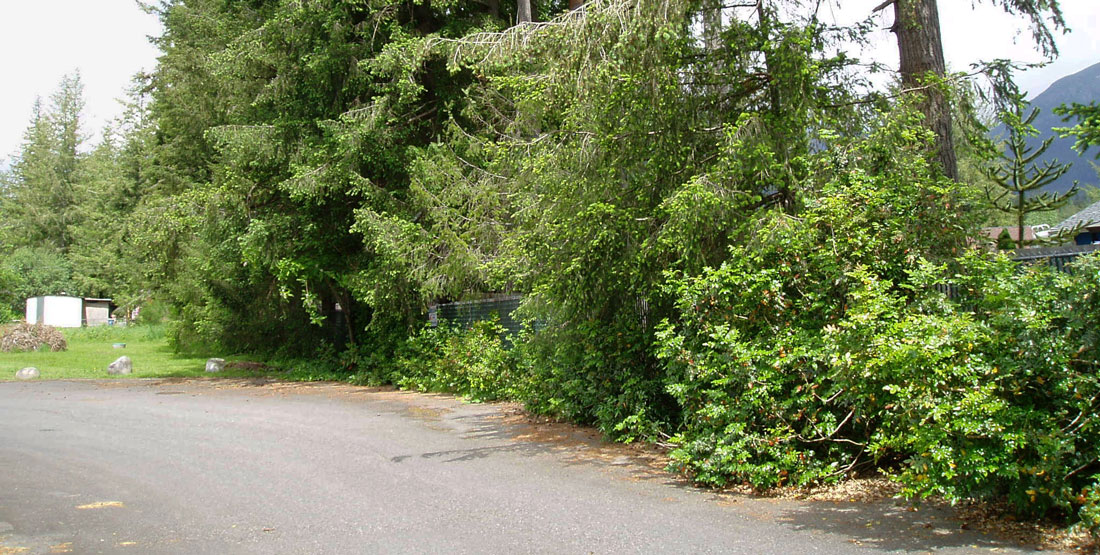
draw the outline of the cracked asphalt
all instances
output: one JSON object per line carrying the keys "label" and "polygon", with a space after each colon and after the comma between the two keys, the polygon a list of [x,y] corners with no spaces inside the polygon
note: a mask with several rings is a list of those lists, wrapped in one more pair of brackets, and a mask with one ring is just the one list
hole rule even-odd
{"label": "cracked asphalt", "polygon": [[0,555],[50,553],[743,553],[1023,553],[1030,549],[965,529],[943,508],[913,510],[899,502],[810,502],[721,494],[693,487],[661,469],[659,455],[599,441],[592,432],[563,425],[532,423],[510,405],[470,404],[448,397],[333,384],[287,384],[263,380],[121,380],[0,383]]}

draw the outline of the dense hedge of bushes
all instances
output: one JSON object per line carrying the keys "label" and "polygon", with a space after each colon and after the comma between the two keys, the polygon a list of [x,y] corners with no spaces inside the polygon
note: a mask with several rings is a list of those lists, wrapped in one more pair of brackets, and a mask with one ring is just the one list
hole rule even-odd
{"label": "dense hedge of bushes", "polygon": [[523,382],[515,372],[512,357],[504,341],[504,330],[497,320],[478,322],[466,329],[444,324],[437,327],[425,327],[405,341],[397,350],[390,363],[382,368],[380,378],[384,381],[404,388],[454,393],[480,401],[514,399]]}
{"label": "dense hedge of bushes", "polygon": [[[590,320],[573,324],[558,324],[522,338],[516,348],[516,363],[526,382],[519,397],[532,412],[595,425],[609,437],[624,442],[656,438],[667,425],[669,415],[677,411],[675,403],[665,390],[663,368],[651,351],[652,336],[634,326],[618,326]],[[634,312],[624,312],[620,318],[636,317]]]}
{"label": "dense hedge of bushes", "polygon": [[[1008,499],[1025,516],[1061,514],[1094,529],[1100,525],[1100,425],[1097,421],[1100,296],[1100,257],[1082,258],[1068,275],[1043,266],[1025,267],[1005,258],[973,253],[939,266],[916,258],[893,280],[856,260],[850,268],[835,266],[831,279],[805,280],[805,271],[825,276],[832,257],[804,257],[772,269],[765,249],[743,255],[701,276],[673,280],[683,317],[662,327],[658,343],[664,375],[645,381],[641,372],[616,372],[606,367],[600,349],[619,349],[632,341],[588,330],[549,329],[509,349],[497,324],[485,321],[467,329],[427,327],[399,348],[380,379],[407,388],[452,392],[478,399],[522,399],[533,411],[595,424],[619,439],[651,438],[672,430],[674,464],[697,481],[716,486],[745,483],[761,488],[835,481],[857,470],[881,469],[899,481],[908,498],[941,497],[954,502],[965,499]],[[940,292],[949,282],[957,292],[953,299]],[[656,419],[656,415],[678,414],[677,423]],[[846,206],[858,206],[862,200],[849,197]]]}
{"label": "dense hedge of bushes", "polygon": [[[405,387],[456,392],[480,399],[517,399],[534,411],[596,425],[611,437],[626,441],[671,436],[673,464],[699,482],[717,486],[746,483],[760,489],[834,481],[858,471],[882,470],[899,481],[910,498],[1007,499],[1024,515],[1060,515],[1100,529],[1100,376],[1100,259],[1086,256],[1065,274],[1041,265],[1030,267],[966,247],[956,186],[933,177],[902,125],[886,126],[877,135],[821,160],[797,218],[779,210],[760,215],[749,242],[732,247],[727,262],[697,273],[669,272],[665,290],[672,308],[655,333],[634,323],[611,320],[551,321],[507,347],[498,326],[488,322],[466,330],[428,328],[404,342],[391,358],[372,361],[375,378]],[[615,318],[638,318],[626,306]]]}
{"label": "dense hedge of bushes", "polygon": [[1010,500],[1020,513],[1034,516],[1060,513],[1100,529],[1100,422],[1096,421],[1100,396],[1098,328],[1100,321],[1100,258],[1083,257],[1067,275],[1043,265],[1030,267],[974,250],[932,263],[925,256],[950,249],[948,243],[917,253],[915,245],[933,245],[934,237],[914,242],[913,221],[927,226],[941,210],[944,240],[951,241],[948,196],[881,173],[840,170],[843,160],[797,221],[781,215],[765,219],[753,244],[734,249],[729,261],[697,276],[674,276],[668,285],[677,297],[678,317],[665,321],[657,343],[668,370],[667,385],[682,407],[672,457],[678,466],[697,480],[708,484],[748,483],[758,488],[836,480],[852,470],[878,468],[900,480],[905,496]]}
{"label": "dense hedge of bushes", "polygon": [[[1021,514],[1033,516],[1061,514],[1094,529],[1100,526],[1100,428],[1098,417],[1100,350],[1100,257],[1083,257],[1068,275],[1043,266],[1023,267],[1008,259],[973,252],[942,266],[914,259],[904,275],[892,280],[862,264],[839,268],[832,283],[803,281],[802,274],[823,260],[804,259],[790,267],[764,272],[764,255],[747,253],[699,277],[674,280],[684,317],[662,327],[658,345],[665,375],[640,384],[638,374],[608,372],[596,350],[622,346],[587,342],[586,332],[568,339],[568,329],[548,330],[509,349],[497,323],[480,323],[468,329],[426,328],[399,348],[382,379],[403,387],[457,393],[477,399],[520,399],[536,412],[597,424],[619,439],[651,438],[665,430],[676,432],[672,457],[678,467],[699,482],[719,486],[744,482],[759,488],[835,481],[855,470],[881,469],[899,481],[908,498],[1009,499]],[[663,405],[662,387],[679,403],[672,409]],[[936,286],[950,283],[958,293],[950,299]],[[663,422],[654,415],[678,413],[679,422]]]}
{"label": "dense hedge of bushes", "polygon": [[[815,301],[794,291],[804,284],[792,279],[752,278],[751,263],[733,263],[682,284],[682,308],[696,317],[665,329],[660,340],[670,368],[670,387],[685,409],[672,458],[698,481],[717,485],[745,482],[761,488],[833,480],[855,467],[875,465],[897,477],[910,497],[938,496],[954,501],[970,498],[1009,499],[1022,514],[1037,515],[1064,512],[1095,528],[1100,487],[1100,429],[1096,420],[1100,385],[1096,344],[1100,287],[1100,258],[1084,258],[1068,276],[1043,267],[1021,268],[1010,260],[972,255],[959,260],[954,272],[927,264],[914,265],[904,280],[892,281],[862,265],[842,275],[818,326],[806,321],[802,303]],[[755,304],[769,313],[770,330],[752,329],[742,315]],[[957,299],[949,300],[933,286],[951,281],[962,291]]]}

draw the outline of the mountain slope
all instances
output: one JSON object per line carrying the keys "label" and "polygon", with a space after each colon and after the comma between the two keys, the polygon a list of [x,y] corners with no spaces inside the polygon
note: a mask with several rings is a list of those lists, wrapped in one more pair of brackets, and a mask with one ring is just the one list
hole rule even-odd
{"label": "mountain slope", "polygon": [[[1100,101],[1100,62],[1077,73],[1061,78],[1032,100],[1031,105],[1041,110],[1034,123],[1042,135],[1028,142],[1036,147],[1046,138],[1059,135],[1052,128],[1073,126],[1073,122],[1065,122],[1058,116],[1053,113],[1054,107],[1075,102],[1086,104],[1095,101]],[[1069,189],[1075,179],[1082,185],[1100,185],[1100,178],[1090,162],[1098,162],[1095,158],[1096,150],[1092,150],[1082,156],[1072,149],[1073,138],[1056,138],[1051,146],[1043,156],[1044,160],[1056,160],[1061,163],[1072,162],[1073,166],[1061,179],[1048,187],[1049,190],[1061,192]],[[1005,131],[1001,126],[996,132],[1004,137]]]}

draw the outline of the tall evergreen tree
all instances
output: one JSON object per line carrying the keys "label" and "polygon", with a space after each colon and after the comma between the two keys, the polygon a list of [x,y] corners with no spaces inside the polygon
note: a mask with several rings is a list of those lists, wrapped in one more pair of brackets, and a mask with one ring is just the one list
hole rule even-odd
{"label": "tall evergreen tree", "polygon": [[79,151],[85,140],[81,129],[83,112],[85,105],[83,85],[79,71],[69,75],[64,76],[57,90],[51,97],[51,116],[57,141],[57,168],[59,179],[71,186],[75,182],[79,155]]}
{"label": "tall evergreen tree", "polygon": [[14,159],[6,180],[5,194],[0,205],[2,210],[5,241],[10,246],[35,244],[45,240],[51,227],[47,191],[58,187],[56,138],[52,129],[49,118],[39,97],[34,103],[31,122],[25,132],[20,152]]}
{"label": "tall evergreen tree", "polygon": [[[937,137],[935,156],[947,177],[957,180],[959,176],[953,136],[952,109],[939,83],[946,75],[937,0],[886,0],[873,10],[877,12],[893,5],[895,21],[892,31],[896,34],[899,54],[899,70],[902,88],[919,92],[924,98],[921,107],[928,127]],[[1000,6],[1008,13],[1024,16],[1028,19],[1036,45],[1047,56],[1058,55],[1051,29],[1064,29],[1066,25],[1057,0],[992,0],[993,4]]]}
{"label": "tall evergreen tree", "polygon": [[[443,124],[458,111],[470,73],[448,76],[441,55],[409,67],[400,63],[422,37],[454,38],[482,25],[495,30],[507,26],[498,2],[470,0],[439,5],[428,3],[361,3],[324,0],[307,5],[287,0],[235,3],[214,0],[167,1],[159,10],[167,32],[160,42],[165,53],[153,80],[153,115],[157,122],[156,181],[162,192],[148,200],[165,210],[141,210],[143,231],[135,238],[160,255],[162,282],[187,321],[238,348],[253,349],[274,343],[312,347],[329,332],[310,323],[346,321],[344,336],[353,339],[369,324],[388,318],[406,325],[415,322],[424,306],[397,268],[400,264],[378,248],[370,234],[351,230],[358,212],[390,216],[407,212],[408,163],[415,150],[437,139]],[[338,304],[345,318],[334,317]]]}
{"label": "tall evergreen tree", "polygon": [[[1043,188],[1055,181],[1069,170],[1072,164],[1060,164],[1056,161],[1046,161],[1039,165],[1035,163],[1049,148],[1055,137],[1050,137],[1036,147],[1028,146],[1028,139],[1039,134],[1033,123],[1039,112],[1039,108],[1030,108],[1022,93],[1016,93],[1009,108],[1001,114],[1001,120],[1008,130],[1007,153],[1001,153],[999,162],[982,168],[996,187],[987,190],[988,199],[995,209],[1013,215],[1017,228],[1016,248],[1022,248],[1028,244],[1024,233],[1027,216],[1032,213],[1058,210],[1079,191],[1076,181],[1070,190],[1063,194],[1043,192]],[[1060,242],[1077,231],[1063,230],[1057,237],[1049,238],[1053,242]]]}
{"label": "tall evergreen tree", "polygon": [[958,169],[952,131],[951,111],[947,98],[932,78],[943,78],[946,72],[937,4],[936,0],[899,0],[894,3],[895,23],[893,30],[896,34],[899,53],[899,71],[903,88],[910,89],[924,88],[924,101],[921,106],[926,118],[926,123],[937,136],[936,157],[947,177],[958,180]]}
{"label": "tall evergreen tree", "polygon": [[80,129],[83,106],[83,86],[78,73],[65,77],[52,97],[49,109],[45,109],[40,100],[36,101],[31,122],[25,133],[22,147],[12,166],[8,194],[2,207],[8,240],[13,246],[46,247],[66,253],[72,244],[71,227],[75,224],[78,213],[76,194],[77,167],[84,138]]}

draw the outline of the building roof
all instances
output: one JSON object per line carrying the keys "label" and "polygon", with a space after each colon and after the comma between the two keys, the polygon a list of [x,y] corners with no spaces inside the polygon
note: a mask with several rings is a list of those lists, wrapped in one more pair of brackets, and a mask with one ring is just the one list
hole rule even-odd
{"label": "building roof", "polygon": [[[1003,227],[987,227],[981,229],[981,233],[994,241],[998,240],[1003,231],[1007,230],[1012,241],[1018,241],[1019,230],[1018,226],[1007,226]],[[1034,230],[1032,226],[1024,226],[1024,241],[1034,241],[1036,237]]]}
{"label": "building roof", "polygon": [[83,297],[72,295],[65,293],[54,295],[41,295],[30,297],[28,298],[43,298],[48,297],[59,298],[71,298],[82,299],[83,301],[98,302],[113,302],[113,298],[99,298]]}
{"label": "building roof", "polygon": [[1090,227],[1096,226],[1100,226],[1100,201],[1089,206],[1058,224],[1052,228],[1052,234],[1067,229],[1071,229],[1082,223],[1086,224]]}

